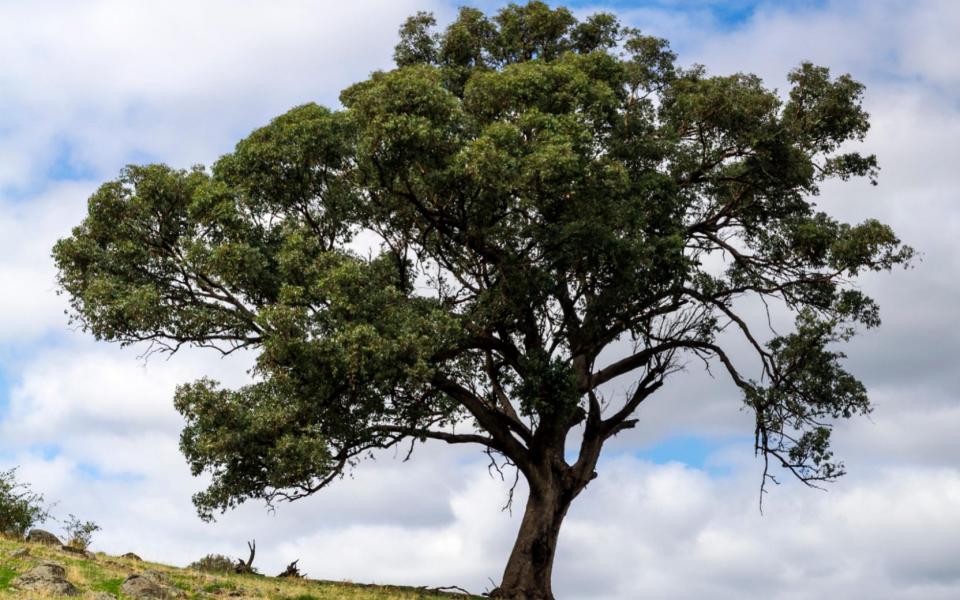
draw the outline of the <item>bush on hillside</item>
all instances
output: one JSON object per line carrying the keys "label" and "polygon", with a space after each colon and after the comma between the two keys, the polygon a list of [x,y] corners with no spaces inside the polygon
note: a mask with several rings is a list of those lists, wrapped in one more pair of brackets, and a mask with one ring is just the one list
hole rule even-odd
{"label": "bush on hillside", "polygon": [[208,554],[194,563],[190,564],[188,568],[199,571],[209,573],[233,573],[237,565],[235,560],[223,555],[217,554]]}
{"label": "bush on hillside", "polygon": [[91,543],[93,534],[102,528],[93,521],[81,521],[71,513],[64,524],[68,540],[67,545],[82,550],[87,550]]}
{"label": "bush on hillside", "polygon": [[0,472],[0,533],[13,537],[22,538],[32,527],[45,521],[50,517],[48,508],[44,506],[44,500],[43,495],[33,492],[29,485],[18,481],[16,477],[16,468]]}

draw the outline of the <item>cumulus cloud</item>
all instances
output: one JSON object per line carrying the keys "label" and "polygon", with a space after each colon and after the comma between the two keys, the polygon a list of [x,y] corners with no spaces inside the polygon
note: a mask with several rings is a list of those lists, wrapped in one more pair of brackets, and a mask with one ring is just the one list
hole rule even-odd
{"label": "cumulus cloud", "polygon": [[37,4],[9,3],[0,4],[0,53],[5,57],[0,82],[0,187],[27,188],[59,166],[100,177],[112,175],[121,164],[145,158],[165,160],[180,166],[209,161],[232,147],[238,136],[296,104],[312,101],[335,105],[339,90],[376,68],[388,66],[396,28],[405,16],[435,3],[406,0],[385,3],[369,0],[341,3],[321,3],[293,0],[277,3],[219,0],[198,4],[180,0],[156,4],[103,0],[82,4],[55,0]]}
{"label": "cumulus cloud", "polygon": [[[476,451],[427,443],[407,462],[388,452],[315,497],[268,513],[255,502],[206,525],[194,517],[189,498],[205,481],[191,477],[176,445],[181,421],[169,402],[176,384],[209,374],[235,386],[246,380],[250,356],[227,361],[204,352],[184,352],[169,360],[136,358],[142,349],[109,349],[65,328],[64,299],[56,296],[49,247],[83,217],[86,196],[129,161],[160,160],[179,166],[210,162],[253,128],[294,105],[311,100],[335,105],[339,89],[388,63],[398,23],[418,9],[434,9],[442,21],[453,13],[455,3],[363,0],[347,3],[221,1],[150,4],[103,0],[82,4],[55,0],[42,3],[0,3],[0,250],[0,362],[8,387],[0,399],[0,466],[22,464],[22,476],[67,511],[102,523],[96,547],[183,565],[209,552],[240,554],[247,539],[257,538],[263,570],[276,572],[295,557],[312,577],[429,585],[461,584],[479,592],[499,577],[520,517],[500,511],[508,485],[490,476]],[[563,528],[556,568],[556,588],[566,598],[850,598],[954,598],[960,595],[960,510],[958,459],[960,330],[952,326],[958,296],[960,220],[953,174],[960,134],[960,72],[948,51],[960,26],[958,6],[945,0],[920,3],[890,2],[761,3],[745,21],[722,26],[709,0],[611,7],[630,23],[673,40],[683,63],[703,62],[714,72],[755,71],[782,91],[788,71],[806,58],[865,81],[873,125],[864,149],[878,154],[883,168],[879,188],[858,182],[824,186],[821,207],[847,220],[881,217],[925,255],[911,271],[865,277],[861,284],[883,307],[884,326],[849,345],[850,366],[868,385],[877,407],[871,418],[842,425],[835,437],[852,474],[823,493],[787,483],[767,495],[764,516],[757,511],[759,467],[751,455],[749,419],[732,384],[702,372],[698,363],[642,406],[638,428],[619,436]],[[707,469],[641,460],[637,450],[682,435],[714,439]]]}
{"label": "cumulus cloud", "polygon": [[558,577],[573,596],[581,598],[626,598],[638,593],[660,598],[813,598],[825,596],[851,598],[946,598],[955,593],[959,572],[947,557],[956,556],[960,518],[955,506],[960,487],[960,475],[952,469],[885,469],[865,477],[856,477],[827,494],[786,485],[768,498],[763,516],[757,510],[756,481],[744,476],[716,478],[678,464],[659,466],[628,459],[606,462],[603,476],[589,487],[581,505],[572,509],[559,558],[565,566]]}
{"label": "cumulus cloud", "polygon": [[37,340],[52,330],[61,332],[66,322],[63,312],[67,303],[55,294],[55,273],[50,254],[51,248],[57,239],[69,234],[70,228],[81,220],[85,205],[82,200],[93,190],[88,183],[67,182],[53,185],[43,192],[24,202],[0,202],[0,278],[3,282],[4,289],[0,296],[0,344],[21,345]]}

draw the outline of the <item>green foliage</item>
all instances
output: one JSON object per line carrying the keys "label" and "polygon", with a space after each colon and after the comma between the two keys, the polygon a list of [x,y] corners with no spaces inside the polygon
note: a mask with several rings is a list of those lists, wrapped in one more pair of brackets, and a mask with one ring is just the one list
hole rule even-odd
{"label": "green foliage", "polygon": [[83,550],[88,549],[92,541],[93,534],[101,530],[101,527],[92,521],[81,521],[71,513],[63,524],[67,535],[67,545]]}
{"label": "green foliage", "polygon": [[[608,13],[577,20],[569,10],[531,2],[507,6],[491,17],[467,7],[441,32],[430,14],[419,13],[402,25],[394,70],[379,72],[341,92],[342,110],[301,105],[256,131],[209,169],[177,170],[164,165],[130,166],[91,196],[87,218],[53,249],[61,283],[78,322],[100,339],[173,351],[185,345],[258,352],[251,384],[234,390],[207,379],[180,386],[174,402],[187,421],[180,444],[195,474],[209,472],[213,483],[194,499],[205,517],[250,498],[292,499],[311,494],[337,478],[372,450],[424,439],[479,443],[510,458],[536,486],[553,477],[575,493],[591,479],[603,441],[635,423],[631,413],[691,356],[723,365],[757,417],[757,452],[807,481],[829,480],[843,472],[828,450],[831,421],[870,411],[863,385],[845,371],[833,345],[880,321],[876,304],[849,284],[854,276],[908,262],[913,252],[879,221],[845,224],[817,209],[812,201],[825,179],[877,176],[877,159],[847,150],[869,130],[859,82],[805,62],[788,75],[791,87],[784,99],[753,74],[709,75],[704,67],[681,68],[666,41],[623,26]],[[799,314],[795,333],[761,337],[736,310],[751,295]],[[750,377],[726,354],[723,330],[740,330],[763,364],[760,377]],[[598,388],[624,376],[633,392],[617,409],[604,412]],[[584,423],[577,463],[563,461],[567,432]],[[375,247],[365,256],[350,245],[361,232]],[[612,357],[613,348],[634,348],[629,356]]]}
{"label": "green foliage", "polygon": [[209,573],[233,573],[237,564],[235,560],[223,555],[217,554],[209,554],[190,564],[188,569]]}
{"label": "green foliage", "polygon": [[0,471],[0,534],[7,535],[18,538],[22,538],[30,528],[44,522],[50,517],[48,508],[44,506],[44,497],[40,494],[33,492],[29,484],[20,482],[16,479],[17,469],[12,469],[5,471]]}

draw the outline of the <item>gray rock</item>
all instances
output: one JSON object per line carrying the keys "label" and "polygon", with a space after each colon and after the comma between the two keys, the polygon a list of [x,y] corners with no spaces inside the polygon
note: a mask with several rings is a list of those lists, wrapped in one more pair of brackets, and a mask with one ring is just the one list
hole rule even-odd
{"label": "gray rock", "polygon": [[171,583],[169,576],[161,572],[154,570],[147,570],[143,572],[142,571],[141,576],[159,585],[164,586],[170,585]]}
{"label": "gray rock", "polygon": [[130,575],[121,586],[122,593],[136,600],[147,599],[170,599],[185,596],[182,591],[169,585],[169,578],[164,574],[154,571],[147,571],[141,574]]}
{"label": "gray rock", "polygon": [[63,566],[52,562],[44,562],[16,578],[12,583],[14,587],[24,591],[40,592],[45,594],[73,596],[78,595],[79,591],[66,578],[66,572]]}
{"label": "gray rock", "polygon": [[26,535],[26,541],[36,543],[61,546],[63,545],[60,539],[55,535],[47,531],[40,529],[33,529]]}
{"label": "gray rock", "polygon": [[9,557],[13,559],[19,559],[24,558],[30,555],[30,552],[28,548],[18,548],[9,553]]}
{"label": "gray rock", "polygon": [[109,593],[105,592],[97,592],[90,596],[91,600],[116,600],[115,596]]}
{"label": "gray rock", "polygon": [[61,551],[68,553],[73,554],[84,557],[89,560],[93,560],[97,557],[95,554],[87,550],[68,545],[61,545]]}
{"label": "gray rock", "polygon": [[167,598],[164,588],[147,578],[135,574],[127,577],[120,589],[122,593],[135,599],[162,599]]}
{"label": "gray rock", "polygon": [[142,562],[143,559],[136,554],[131,552],[122,555],[122,558],[124,558],[140,562]]}

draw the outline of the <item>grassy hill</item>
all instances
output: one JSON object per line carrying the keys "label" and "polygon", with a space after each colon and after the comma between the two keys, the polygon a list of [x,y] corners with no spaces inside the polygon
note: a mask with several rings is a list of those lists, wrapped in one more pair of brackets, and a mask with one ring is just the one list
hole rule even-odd
{"label": "grassy hill", "polygon": [[[128,576],[152,571],[160,574],[171,587],[181,590],[186,599],[249,598],[280,600],[330,600],[337,599],[360,600],[399,600],[457,598],[478,598],[473,596],[435,592],[409,587],[371,585],[301,579],[277,578],[254,575],[226,575],[212,574],[99,553],[93,559],[65,552],[57,547],[32,544],[0,537],[0,598],[42,598],[47,596],[26,593],[12,588],[13,579],[45,561],[54,561],[66,568],[66,579],[82,592],[79,598],[107,598],[107,594],[117,599],[130,600],[121,591],[121,585]],[[29,554],[18,559],[11,556],[17,549],[28,548]]]}

